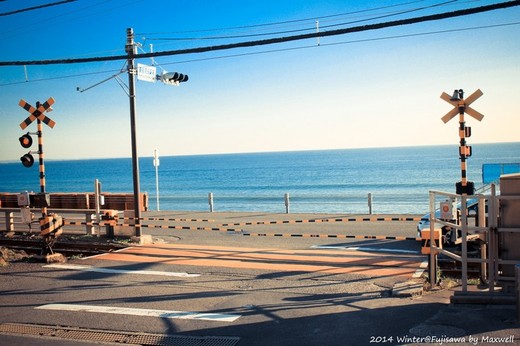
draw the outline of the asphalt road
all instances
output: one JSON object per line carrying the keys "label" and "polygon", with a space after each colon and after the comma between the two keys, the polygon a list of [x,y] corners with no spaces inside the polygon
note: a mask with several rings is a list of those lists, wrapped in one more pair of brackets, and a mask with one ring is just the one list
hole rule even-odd
{"label": "asphalt road", "polygon": [[[476,337],[512,337],[512,342],[518,342],[518,324],[513,323],[514,309],[453,309],[449,302],[450,291],[441,291],[421,296],[392,295],[394,284],[410,281],[424,259],[418,252],[420,245],[417,241],[390,239],[384,237],[415,237],[415,221],[324,221],[328,215],[294,215],[292,221],[300,221],[321,218],[321,222],[284,223],[289,216],[281,214],[196,214],[149,212],[146,217],[163,217],[171,220],[148,220],[149,225],[192,227],[188,229],[145,228],[144,233],[152,236],[155,244],[129,248],[120,252],[83,259],[75,258],[63,264],[53,264],[18,262],[0,268],[0,344],[46,345],[131,342],[146,337],[153,344],[167,344],[177,337],[175,344],[228,345],[318,345],[421,344],[429,337]],[[293,237],[289,234],[378,235],[381,239],[310,237]],[[11,331],[16,327],[25,330],[35,326],[55,328],[48,334],[21,336]],[[81,341],[71,340],[79,332]],[[265,235],[243,235],[247,232]],[[266,221],[282,223],[259,224]]]}

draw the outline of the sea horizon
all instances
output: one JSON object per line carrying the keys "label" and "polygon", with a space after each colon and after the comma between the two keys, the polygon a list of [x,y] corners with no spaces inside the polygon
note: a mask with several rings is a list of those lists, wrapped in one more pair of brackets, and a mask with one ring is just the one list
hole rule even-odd
{"label": "sea horizon", "polygon": [[[279,150],[232,152],[201,153],[173,154],[161,155],[159,148],[159,152],[160,157],[182,157],[191,156],[207,156],[255,154],[287,153],[304,152],[336,151],[353,150],[393,149],[404,148],[438,147],[458,147],[459,143],[446,143],[444,144],[429,144],[407,145],[384,146],[364,147],[336,148],[304,149],[285,149]],[[59,158],[45,157],[45,162],[60,161],[71,161],[94,160],[128,159],[133,157],[130,155],[128,156],[89,157],[73,158]],[[520,144],[520,141],[508,141],[504,142],[492,142],[468,143],[469,146],[474,145],[512,144]],[[20,159],[11,159],[7,160],[0,160],[0,164],[5,163],[18,163]],[[153,158],[153,152],[149,155],[139,155],[138,158]]]}
{"label": "sea horizon", "polygon": [[[317,150],[162,156],[157,171],[159,183],[159,202],[161,210],[209,211],[208,197],[210,192],[214,195],[214,211],[244,211],[285,212],[284,195],[289,194],[291,212],[354,213],[368,213],[368,195],[372,196],[373,214],[418,214],[427,212],[429,191],[434,190],[455,193],[455,184],[461,180],[460,160],[458,154],[458,144],[435,145]],[[110,158],[66,160],[46,160],[46,193],[62,192],[93,193],[95,178],[100,180],[103,192],[133,193],[133,180],[131,158]],[[478,187],[482,185],[482,165],[489,163],[520,163],[520,142],[473,144],[473,155],[467,159],[467,177]],[[37,160],[32,168],[24,168],[20,162],[3,163],[0,167],[0,192],[18,193],[24,191],[39,191],[38,165]],[[152,156],[139,157],[140,191],[148,194],[149,210],[156,210],[156,173]]]}

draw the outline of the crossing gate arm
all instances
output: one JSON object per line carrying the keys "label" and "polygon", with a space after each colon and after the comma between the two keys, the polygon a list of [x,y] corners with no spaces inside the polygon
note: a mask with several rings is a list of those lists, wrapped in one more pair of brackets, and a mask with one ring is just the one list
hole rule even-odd
{"label": "crossing gate arm", "polygon": [[[431,238],[429,229],[425,229],[427,230],[421,230],[421,238],[422,242],[421,253],[424,254],[430,254],[431,252],[431,248],[430,244]],[[442,248],[442,230],[440,229],[434,229],[434,238],[435,246],[439,248]],[[436,254],[440,253],[436,250]]]}

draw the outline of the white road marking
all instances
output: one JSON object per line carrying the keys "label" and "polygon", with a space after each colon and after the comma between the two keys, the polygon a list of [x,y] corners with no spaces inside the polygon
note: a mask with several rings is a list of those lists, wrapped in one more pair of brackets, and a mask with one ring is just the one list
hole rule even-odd
{"label": "white road marking", "polygon": [[[98,257],[105,255],[105,253],[102,253],[94,255],[81,258],[83,260],[90,259]],[[111,252],[114,253],[115,253],[123,251],[128,249],[130,248],[121,248],[121,249],[113,251]]]}
{"label": "white road marking", "polygon": [[352,246],[353,247],[345,246],[336,246],[318,245],[314,245],[310,247],[316,249],[336,249],[353,251],[376,252],[402,253],[409,254],[419,254],[420,252],[416,250],[395,249],[381,248],[360,247],[356,247]]}
{"label": "white road marking", "polygon": [[127,274],[150,275],[166,276],[181,277],[197,277],[201,274],[194,274],[174,272],[157,271],[145,270],[128,270],[108,268],[96,267],[89,266],[85,265],[65,264],[50,264],[43,267],[51,268],[66,269],[86,271],[93,272],[105,273],[118,274]]}
{"label": "white road marking", "polygon": [[163,310],[130,308],[120,307],[86,305],[74,304],[49,304],[37,307],[34,309],[82,312],[88,312],[114,314],[140,316],[155,317],[173,319],[203,320],[221,322],[233,322],[238,319],[242,315],[230,314],[208,313]]}
{"label": "white road marking", "polygon": [[413,275],[412,278],[420,278],[428,266],[428,261],[423,261],[420,266]]}

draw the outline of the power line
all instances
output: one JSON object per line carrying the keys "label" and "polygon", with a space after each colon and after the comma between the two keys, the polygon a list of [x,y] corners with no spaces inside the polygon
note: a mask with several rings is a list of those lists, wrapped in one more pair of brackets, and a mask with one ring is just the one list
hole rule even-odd
{"label": "power line", "polygon": [[[461,28],[427,32],[406,34],[390,36],[362,39],[321,44],[320,47],[334,46],[339,45],[378,41],[414,37],[441,34],[464,31],[486,29],[517,25],[520,25],[520,21],[518,22],[505,23],[482,26]],[[188,63],[212,60],[241,57],[245,56],[265,54],[304,49],[314,48],[318,47],[314,44],[310,45],[260,51],[211,57],[171,62],[161,63],[162,66],[183,64]],[[21,84],[78,77],[101,74],[121,72],[121,70],[112,69],[114,70],[109,70],[76,74],[50,77],[0,84],[0,87]]]}
{"label": "power line", "polygon": [[[197,37],[160,38],[145,38],[148,40],[152,40],[159,41],[157,40],[172,41],[197,40],[229,39],[241,38],[265,36],[269,36],[314,30],[316,30],[315,26],[310,28],[297,29],[282,31],[265,33],[247,34],[237,35],[219,36]],[[342,26],[349,24],[352,24],[390,17],[423,10],[446,5],[452,3],[459,1],[457,0],[451,0],[445,2],[401,11],[384,14],[369,18],[334,24],[324,25],[320,25],[320,29]],[[341,15],[332,15],[326,17],[339,16]],[[308,21],[308,19],[304,20],[294,20],[297,21]]]}
{"label": "power line", "polygon": [[374,8],[336,14],[301,19],[297,19],[277,22],[248,25],[231,27],[216,28],[210,29],[195,30],[181,31],[172,32],[138,33],[135,35],[154,35],[177,34],[193,33],[202,32],[207,32],[229,30],[244,29],[264,27],[271,26],[276,26],[282,24],[288,24],[301,22],[305,22],[313,20],[320,19],[336,17],[367,12],[371,12],[389,8],[401,6],[424,1],[425,0],[417,0],[415,1],[411,1],[404,3],[402,3]]}
{"label": "power line", "polygon": [[[516,25],[520,25],[520,22],[513,22],[511,23],[506,23],[483,26],[462,28],[456,29],[451,29],[436,31],[388,36],[354,40],[330,43],[320,44],[320,47],[334,46],[338,45],[359,43],[405,38],[422,36],[449,33],[461,31],[468,31],[472,30],[485,29]],[[171,65],[219,59],[239,57],[252,55],[272,53],[279,52],[313,48],[317,48],[316,43],[311,45],[279,49],[268,50],[266,51],[242,53],[238,54],[205,58],[195,59],[165,63],[161,63],[162,66]]]}
{"label": "power line", "polygon": [[212,46],[148,53],[129,55],[124,55],[84,58],[57,59],[49,60],[15,61],[6,61],[0,62],[0,66],[46,65],[64,64],[85,63],[107,61],[126,60],[130,58],[138,59],[143,58],[201,53],[238,48],[242,48],[274,44],[321,37],[336,36],[350,33],[374,30],[391,27],[406,25],[457,17],[512,7],[520,5],[520,0],[514,0],[485,6],[425,16],[380,23],[366,25],[313,33],[267,39],[254,41],[250,41]]}
{"label": "power line", "polygon": [[2,86],[6,86],[36,82],[55,80],[71,78],[93,75],[111,73],[117,72],[121,70],[119,70],[113,69],[115,70],[108,70],[92,72],[80,73],[78,74],[66,75],[50,77],[34,79],[29,80],[25,81],[12,82],[10,83],[0,84],[0,88]]}
{"label": "power line", "polygon": [[71,2],[75,2],[77,0],[62,0],[64,1],[60,1],[52,3],[36,6],[22,9],[16,10],[9,12],[0,13],[0,16],[6,16],[24,12],[43,8],[48,7],[59,5]]}
{"label": "power line", "polygon": [[[62,13],[58,16],[54,15],[46,18],[42,16],[42,19],[23,23],[22,27],[16,27],[2,28],[0,35],[4,37],[8,35],[12,36],[25,31],[30,31],[32,27],[38,27],[46,23],[50,23],[53,25],[60,23],[65,23],[71,21],[76,21],[80,19],[101,14],[121,8],[144,0],[136,0],[130,3],[120,5],[110,8],[98,10],[100,11],[88,13],[81,15],[81,12],[88,11],[94,8],[99,7],[111,2],[113,0],[101,0],[100,2],[91,4],[78,8],[72,9],[69,11]],[[78,14],[78,16],[74,15]]]}

